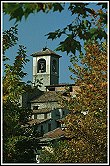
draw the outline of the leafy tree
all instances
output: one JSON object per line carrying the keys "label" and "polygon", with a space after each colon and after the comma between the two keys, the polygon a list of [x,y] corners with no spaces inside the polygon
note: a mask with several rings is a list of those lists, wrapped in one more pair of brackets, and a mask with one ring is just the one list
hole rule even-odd
{"label": "leafy tree", "polygon": [[64,9],[63,6],[64,3],[60,4],[61,3],[4,3],[3,6],[3,10],[5,14],[9,14],[10,16],[10,20],[15,19],[16,19],[16,22],[21,21],[23,16],[25,17],[26,20],[31,13],[42,12],[40,11],[47,13],[51,10],[54,12],[57,11],[61,12]]}
{"label": "leafy tree", "polygon": [[58,146],[53,147],[53,153],[49,154],[48,159],[46,154],[44,151],[43,154],[44,155],[42,158],[43,162],[48,162],[50,158],[52,159],[54,158],[53,162],[58,163],[107,163],[107,119],[108,121],[107,114],[107,49],[106,42],[100,45],[96,42],[94,43],[88,43],[85,47],[86,53],[84,58],[82,58],[82,66],[76,65],[74,70],[78,77],[79,78],[76,83],[76,86],[80,87],[76,92],[76,97],[72,96],[68,93],[67,97],[62,99],[61,105],[71,111],[66,117],[64,121],[65,126],[66,126],[65,130],[65,134],[67,141],[62,142],[58,143]]}
{"label": "leafy tree", "polygon": [[82,59],[83,67],[77,65],[75,66],[75,70],[77,73],[79,79],[78,79],[76,83],[80,88],[80,89],[76,95],[76,98],[71,98],[67,104],[70,110],[70,115],[66,116],[65,122],[67,127],[66,132],[67,136],[71,139],[69,143],[74,150],[73,161],[77,162],[88,163],[106,163],[107,161],[107,47],[105,42],[101,46],[97,43],[89,43],[85,46],[86,52],[85,57]]}
{"label": "leafy tree", "polygon": [[14,27],[11,27],[10,29],[3,32],[3,49],[4,59],[3,57],[5,67],[3,79],[3,162],[5,163],[28,162],[35,162],[35,150],[37,149],[39,140],[38,137],[41,135],[39,134],[36,129],[36,134],[35,132],[35,128],[34,126],[28,127],[30,126],[26,127],[25,126],[32,114],[32,110],[28,108],[24,108],[20,106],[20,97],[23,93],[27,91],[31,91],[31,87],[22,81],[22,78],[27,74],[23,72],[24,63],[25,64],[29,61],[27,58],[26,52],[26,48],[24,46],[20,45],[16,56],[13,65],[9,65],[8,63],[8,59],[6,55],[6,50],[15,45],[18,39],[17,34],[17,26]]}

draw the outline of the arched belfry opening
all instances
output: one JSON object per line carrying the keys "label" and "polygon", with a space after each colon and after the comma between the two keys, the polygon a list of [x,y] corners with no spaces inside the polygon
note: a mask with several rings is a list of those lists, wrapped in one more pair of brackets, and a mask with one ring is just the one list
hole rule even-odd
{"label": "arched belfry opening", "polygon": [[52,69],[53,73],[57,73],[57,61],[54,59],[52,62]]}
{"label": "arched belfry opening", "polygon": [[37,71],[38,73],[42,73],[46,72],[46,60],[42,58],[38,60],[38,66]]}

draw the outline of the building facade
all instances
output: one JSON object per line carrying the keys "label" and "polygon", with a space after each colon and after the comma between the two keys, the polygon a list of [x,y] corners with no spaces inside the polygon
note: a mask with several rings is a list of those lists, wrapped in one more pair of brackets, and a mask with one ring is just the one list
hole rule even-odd
{"label": "building facade", "polygon": [[[33,53],[31,56],[33,57],[33,86],[32,91],[30,91],[21,96],[21,106],[31,108],[32,112],[32,117],[29,119],[28,124],[30,126],[35,126],[36,133],[39,132],[42,136],[40,140],[42,145],[45,146],[45,143],[52,142],[57,139],[65,139],[65,135],[64,130],[65,127],[64,124],[60,122],[66,117],[69,112],[70,111],[66,109],[60,105],[60,101],[62,98],[62,96],[67,97],[67,89],[72,97],[75,97],[76,92],[78,88],[78,87],[73,84],[59,84],[59,60],[61,56],[57,54],[51,50],[47,48],[43,48],[40,52]],[[37,152],[36,157],[36,162],[38,163],[40,162],[39,158],[39,154]]]}
{"label": "building facade", "polygon": [[[42,50],[42,51],[34,53],[31,55],[33,58],[33,88],[32,92],[26,93],[24,98],[22,95],[22,103],[24,107],[28,107],[32,109],[33,113],[31,118],[29,120],[28,124],[31,125],[37,125],[36,130],[40,132],[41,133],[45,134],[49,132],[54,133],[55,130],[62,131],[58,129],[62,129],[64,126],[59,122],[70,112],[66,109],[61,107],[60,102],[61,98],[66,95],[66,92],[67,88],[72,96],[74,96],[77,89],[76,85],[70,84],[59,84],[59,58],[62,57],[51,50],[47,48],[46,48]],[[40,86],[39,90],[37,84],[39,83],[38,79],[42,81],[41,88]]]}

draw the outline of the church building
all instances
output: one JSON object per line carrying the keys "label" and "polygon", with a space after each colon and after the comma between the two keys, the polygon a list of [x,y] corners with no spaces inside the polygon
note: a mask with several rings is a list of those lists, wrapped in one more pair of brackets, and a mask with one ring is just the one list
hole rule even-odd
{"label": "church building", "polygon": [[47,48],[43,48],[40,52],[36,52],[31,55],[33,58],[33,88],[36,87],[40,87],[36,90],[34,90],[33,94],[29,96],[28,94],[26,98],[21,100],[26,104],[33,110],[33,114],[29,121],[29,125],[36,125],[38,131],[44,134],[44,137],[48,137],[48,139],[55,139],[53,138],[58,137],[60,138],[64,134],[62,131],[64,126],[60,123],[63,118],[70,112],[64,108],[61,108],[59,101],[60,101],[61,97],[61,96],[65,95],[67,87],[68,87],[71,94],[71,95],[75,96],[75,90],[78,88],[73,84],[59,84],[59,59],[62,57],[51,50]]}

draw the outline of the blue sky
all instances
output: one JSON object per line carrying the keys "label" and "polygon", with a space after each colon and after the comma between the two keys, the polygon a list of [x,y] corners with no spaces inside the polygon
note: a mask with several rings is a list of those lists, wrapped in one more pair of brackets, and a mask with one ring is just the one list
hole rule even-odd
{"label": "blue sky", "polygon": [[[58,12],[51,12],[47,14],[42,12],[37,13],[33,14],[30,14],[27,20],[26,20],[23,18],[21,22],[18,23],[18,36],[19,40],[18,44],[14,47],[7,51],[7,55],[10,57],[11,61],[12,62],[16,54],[19,43],[27,47],[27,51],[28,59],[30,60],[25,66],[25,73],[26,71],[28,75],[26,76],[24,80],[26,81],[31,80],[32,82],[32,58],[30,55],[35,52],[40,51],[44,46],[45,48],[47,42],[47,47],[51,49],[51,50],[55,50],[59,43],[63,38],[55,40],[47,40],[47,36],[44,35],[50,32],[58,29],[62,29],[64,27],[68,24],[70,24],[73,19],[73,17],[71,17],[71,13],[66,9],[60,13]],[[67,52],[61,53],[63,52],[55,52],[59,54],[63,57],[60,58],[60,63],[59,70],[60,74],[59,81],[61,83],[73,83],[73,80],[70,79],[70,75],[71,75],[70,71],[68,69],[69,64],[70,66],[69,58],[66,53]],[[6,30],[13,26],[15,22],[15,20],[13,20],[9,21],[9,16],[7,15],[3,15],[3,30]]]}
{"label": "blue sky", "polygon": [[[69,24],[74,20],[74,16],[71,16],[71,14],[69,10],[67,8],[68,3],[66,1],[66,9],[60,13],[58,12],[50,12],[46,14],[46,13],[41,12],[33,14],[30,14],[27,20],[26,20],[23,18],[18,24],[18,36],[19,40],[17,45],[6,52],[9,57],[10,57],[12,63],[17,51],[18,45],[23,45],[27,47],[27,51],[28,59],[30,60],[25,66],[25,72],[27,72],[27,76],[25,77],[24,81],[28,81],[28,80],[32,81],[32,58],[30,55],[35,52],[42,50],[42,48],[46,46],[46,42],[47,43],[47,47],[52,50],[55,50],[58,45],[63,39],[63,37],[60,38],[52,41],[53,40],[47,40],[47,36],[44,36],[47,34],[58,29],[61,29],[65,27]],[[73,80],[70,79],[70,75],[73,74],[69,71],[68,66],[72,65],[71,64],[69,61],[69,58],[65,52],[56,51],[58,52],[55,52],[62,56],[60,59],[60,63],[59,70],[60,73],[59,78],[59,83],[73,83]],[[9,21],[9,16],[7,15],[3,15],[3,30],[6,30],[13,26],[15,22],[15,20],[13,20]]]}

